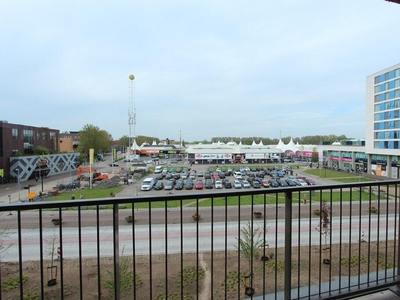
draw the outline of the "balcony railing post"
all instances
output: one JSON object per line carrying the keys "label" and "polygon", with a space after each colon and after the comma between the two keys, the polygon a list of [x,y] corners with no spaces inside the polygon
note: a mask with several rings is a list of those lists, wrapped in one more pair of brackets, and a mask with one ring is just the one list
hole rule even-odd
{"label": "balcony railing post", "polygon": [[119,261],[119,208],[118,204],[114,204],[113,209],[113,240],[114,246],[113,244],[114,254],[114,282],[115,292],[114,290],[115,299],[120,299],[120,282]]}
{"label": "balcony railing post", "polygon": [[293,206],[292,199],[292,192],[285,192],[285,247],[284,245],[285,253],[285,264],[284,287],[284,298],[289,300],[291,297],[291,288],[292,272],[291,268],[292,262],[292,204]]}

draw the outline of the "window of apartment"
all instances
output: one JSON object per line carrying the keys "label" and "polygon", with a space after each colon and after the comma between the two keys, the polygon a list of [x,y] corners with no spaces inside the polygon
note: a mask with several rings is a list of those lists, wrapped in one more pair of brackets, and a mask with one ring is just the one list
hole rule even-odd
{"label": "window of apartment", "polygon": [[18,139],[18,129],[16,128],[12,128],[12,139]]}
{"label": "window of apartment", "polygon": [[24,143],[30,143],[28,144],[33,145],[33,140],[34,134],[33,130],[23,130],[23,139]]}

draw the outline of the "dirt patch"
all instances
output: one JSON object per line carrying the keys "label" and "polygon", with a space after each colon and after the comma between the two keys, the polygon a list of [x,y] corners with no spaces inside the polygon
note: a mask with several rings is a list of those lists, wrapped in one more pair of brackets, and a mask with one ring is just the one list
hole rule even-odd
{"label": "dirt patch", "polygon": [[[253,260],[253,276],[245,280],[244,276],[249,275],[248,262],[238,255],[238,251],[192,254],[172,254],[167,256],[155,255],[150,259],[147,255],[134,257],[124,256],[120,260],[122,299],[195,299],[198,292],[200,299],[210,299],[212,294],[215,299],[229,299],[246,298],[245,287],[251,285],[257,295],[272,293],[283,290],[285,261],[283,248],[267,250],[268,261]],[[352,276],[394,267],[395,258],[390,254],[385,253],[385,249],[390,249],[390,253],[397,253],[393,243],[375,243],[361,242],[356,244],[335,245],[325,254],[316,246],[292,249],[292,288],[337,280],[335,276]],[[23,290],[25,295],[24,299],[39,299],[41,278],[44,283],[44,299],[59,299],[62,291],[65,299],[88,299],[98,299],[99,289],[101,294],[101,299],[114,299],[113,290],[113,258],[101,258],[98,265],[97,259],[86,259],[82,261],[82,270],[80,275],[79,268],[79,260],[65,260],[56,262],[58,269],[57,284],[50,287],[46,286],[49,279],[47,269],[49,262],[45,262],[42,278],[39,262],[24,262],[22,271],[24,278]],[[1,270],[2,299],[19,299],[19,269],[17,264],[3,262]],[[325,257],[330,259],[330,265],[321,263]],[[99,270],[101,279],[100,288],[98,284]],[[61,267],[63,272],[62,279],[60,275]],[[84,287],[80,290],[80,281]]]}

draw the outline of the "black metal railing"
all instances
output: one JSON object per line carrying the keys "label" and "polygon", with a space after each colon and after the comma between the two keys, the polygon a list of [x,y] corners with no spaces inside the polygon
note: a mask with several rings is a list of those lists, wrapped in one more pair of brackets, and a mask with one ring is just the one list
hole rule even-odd
{"label": "black metal railing", "polygon": [[214,299],[238,299],[242,298],[271,299],[341,298],[385,288],[399,284],[398,264],[399,260],[399,181],[380,182],[267,189],[256,189],[227,192],[158,195],[143,197],[32,203],[24,203],[0,206],[1,220],[1,245],[0,299]]}

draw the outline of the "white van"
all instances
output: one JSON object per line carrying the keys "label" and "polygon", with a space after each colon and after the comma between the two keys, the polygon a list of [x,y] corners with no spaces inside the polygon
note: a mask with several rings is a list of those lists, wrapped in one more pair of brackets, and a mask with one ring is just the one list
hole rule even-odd
{"label": "white van", "polygon": [[156,166],[154,172],[155,173],[157,174],[162,172],[163,168],[162,166]]}
{"label": "white van", "polygon": [[238,179],[242,179],[242,175],[241,172],[237,171],[235,171],[233,175],[234,177],[234,178]]}
{"label": "white van", "polygon": [[144,191],[149,191],[153,188],[157,181],[155,178],[147,178],[145,179],[144,179],[141,186],[141,190]]}

